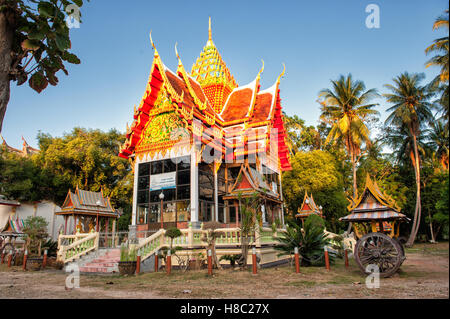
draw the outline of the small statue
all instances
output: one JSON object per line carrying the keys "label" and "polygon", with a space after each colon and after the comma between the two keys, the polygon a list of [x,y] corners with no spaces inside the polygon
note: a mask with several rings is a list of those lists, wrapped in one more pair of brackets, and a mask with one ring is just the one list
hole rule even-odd
{"label": "small statue", "polygon": [[82,233],[83,228],[81,222],[81,220],[79,220],[77,225],[76,228],[76,232],[77,234]]}
{"label": "small statue", "polygon": [[94,233],[95,232],[95,228],[92,222],[89,224],[89,233]]}

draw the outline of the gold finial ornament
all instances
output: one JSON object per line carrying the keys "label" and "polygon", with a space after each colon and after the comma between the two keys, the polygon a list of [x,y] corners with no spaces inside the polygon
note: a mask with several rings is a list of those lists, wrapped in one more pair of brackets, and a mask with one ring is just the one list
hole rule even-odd
{"label": "gold finial ornament", "polygon": [[209,17],[209,36],[208,40],[212,42],[212,37],[211,22],[211,17]]}
{"label": "gold finial ornament", "polygon": [[283,70],[282,72],[277,79],[277,83],[279,83],[281,78],[282,77],[284,76],[286,68],[284,62],[283,65]]}
{"label": "gold finial ornament", "polygon": [[265,60],[261,59],[262,63],[262,67],[259,72],[257,76],[257,77],[259,80],[261,75],[264,70],[264,61]]}
{"label": "gold finial ornament", "polygon": [[209,19],[209,35],[208,40],[199,57],[191,68],[191,76],[200,84],[203,89],[205,94],[216,112],[220,113],[228,96],[234,88],[239,87],[223,60],[212,40],[211,19]]}

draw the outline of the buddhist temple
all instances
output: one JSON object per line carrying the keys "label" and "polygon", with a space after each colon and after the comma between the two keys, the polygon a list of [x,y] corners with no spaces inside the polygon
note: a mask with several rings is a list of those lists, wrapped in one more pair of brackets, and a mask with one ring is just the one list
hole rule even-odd
{"label": "buddhist temple", "polygon": [[6,141],[0,133],[0,137],[2,140],[2,144],[0,145],[4,147],[10,152],[12,152],[19,155],[23,157],[26,157],[36,153],[39,152],[39,149],[36,149],[30,146],[22,136],[23,145],[22,150],[12,147],[6,143]]}
{"label": "buddhist temple", "polygon": [[[103,195],[103,191],[95,192],[80,190],[77,185],[75,192],[68,191],[68,193],[60,211],[54,214],[64,216],[64,234],[71,233],[86,233],[94,231],[107,233],[109,228],[109,223],[112,219],[112,230],[115,231],[116,225],[116,220],[119,216],[118,211],[111,207],[110,198]],[[72,231],[67,229],[67,223],[70,216],[74,220],[73,227]]]}
{"label": "buddhist temple", "polygon": [[165,65],[150,34],[150,39],[154,52],[153,61],[145,92],[138,106],[134,108],[132,126],[127,125],[126,140],[120,149],[119,156],[130,160],[134,170],[134,189],[132,227],[140,231],[171,227],[185,228],[190,224],[195,228],[207,221],[215,221],[234,228],[240,220],[237,202],[238,192],[258,192],[264,199],[263,211],[265,220],[276,219],[284,221],[280,172],[291,169],[282,112],[279,86],[284,70],[269,88],[261,89],[260,81],[264,68],[264,61],[260,70],[249,84],[239,85],[226,65],[213,40],[210,19],[208,40],[189,73],[184,66],[176,45],[174,58],[178,61],[177,70],[171,70]]}
{"label": "buddhist temple", "polygon": [[305,194],[302,204],[298,209],[298,213],[294,216],[297,218],[301,218],[302,224],[306,218],[312,214],[315,214],[321,217],[323,217],[322,212],[322,208],[321,206],[317,206],[312,195],[312,193],[310,197],[306,191]]}
{"label": "buddhist temple", "polygon": [[[400,209],[394,199],[380,190],[375,180],[373,182],[368,174],[366,180],[365,189],[356,201],[355,203],[351,203],[348,207],[350,214],[340,218],[341,221],[358,222],[364,222],[381,221],[382,229],[378,223],[372,223],[367,225],[374,232],[381,231],[385,231],[390,232],[394,230],[395,220],[406,220],[408,219],[404,214],[400,213]],[[357,236],[361,237],[358,231],[359,227],[363,227],[366,225],[360,224],[355,230]],[[398,234],[399,229],[397,226],[396,233]],[[362,234],[362,228],[360,232]]]}

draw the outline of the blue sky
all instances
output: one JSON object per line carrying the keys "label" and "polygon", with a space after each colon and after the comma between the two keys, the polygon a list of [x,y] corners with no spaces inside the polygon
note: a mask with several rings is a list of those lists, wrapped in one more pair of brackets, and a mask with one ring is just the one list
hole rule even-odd
{"label": "blue sky", "polygon": [[[302,1],[146,1],[142,0],[124,1],[93,0],[82,7],[83,21],[79,29],[71,30],[72,50],[82,61],[81,65],[68,65],[69,77],[59,72],[59,86],[50,86],[39,95],[26,85],[18,87],[12,82],[10,102],[6,114],[2,133],[10,146],[21,147],[21,135],[33,146],[37,146],[36,136],[39,130],[57,137],[77,126],[105,130],[115,128],[123,132],[128,121],[131,125],[133,106],[139,103],[146,87],[153,56],[148,35],[151,28],[154,41],[164,63],[175,71],[178,63],[173,49],[176,42],[184,65],[189,70],[208,39],[208,16],[212,18],[213,39],[223,58],[239,85],[244,85],[253,80],[261,66],[261,58],[266,62],[261,81],[261,90],[271,86],[282,69],[282,63],[286,63],[286,73],[280,85],[283,109],[290,115],[296,114],[305,120],[307,125],[317,125],[320,113],[317,97],[319,91],[330,86],[330,79],[337,79],[340,74],[352,73],[354,78],[363,80],[368,88],[376,88],[381,93],[385,92],[383,85],[402,72],[425,72],[428,81],[438,73],[437,69],[425,69],[424,64],[428,58],[424,53],[425,47],[444,33],[432,30],[433,21],[448,7],[447,1],[392,0],[386,1],[358,0]],[[365,24],[366,16],[365,7],[372,2],[380,7],[380,29],[368,29]],[[387,105],[380,99],[378,108],[384,120]]]}

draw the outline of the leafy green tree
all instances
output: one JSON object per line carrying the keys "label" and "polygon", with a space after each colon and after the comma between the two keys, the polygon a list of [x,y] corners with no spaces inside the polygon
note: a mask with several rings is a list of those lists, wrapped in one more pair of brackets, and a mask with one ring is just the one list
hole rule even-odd
{"label": "leafy green tree", "polygon": [[65,198],[69,189],[74,190],[78,185],[83,189],[93,191],[103,190],[104,195],[110,197],[112,205],[122,211],[123,215],[119,218],[118,225],[119,230],[127,230],[131,217],[133,185],[133,172],[128,161],[117,156],[119,146],[125,139],[124,135],[114,130],[103,132],[99,130],[88,130],[80,128],[77,128],[61,137],[53,137],[47,134],[39,133],[38,138],[40,151],[29,158],[24,158],[0,149],[0,189],[3,194],[11,198],[26,201],[33,201],[47,199],[52,200],[61,205]]}
{"label": "leafy green tree", "polygon": [[449,132],[448,128],[445,128],[445,124],[442,120],[438,120],[431,123],[431,129],[427,137],[429,140],[429,147],[433,149],[433,154],[435,158],[441,165],[444,170],[449,170]]}
{"label": "leafy green tree", "polygon": [[49,237],[47,230],[48,223],[43,217],[39,216],[30,216],[25,219],[24,224],[23,232],[27,235],[26,245],[26,249],[29,249],[31,254],[37,254],[37,256],[41,256],[41,250],[43,241]]}
{"label": "leafy green tree", "polygon": [[28,80],[29,86],[39,93],[46,88],[49,84],[54,86],[58,84],[57,72],[61,70],[68,75],[64,62],[79,65],[80,61],[77,56],[69,51],[71,49],[70,30],[66,22],[65,12],[73,13],[78,19],[79,15],[76,6],[80,7],[84,4],[82,0],[52,0],[48,1],[22,0],[0,0],[0,126],[0,133],[10,96],[10,81],[16,81],[18,85],[22,85]]}
{"label": "leafy green tree", "polygon": [[444,186],[441,190],[440,195],[440,199],[436,202],[435,206],[437,210],[436,214],[432,217],[434,222],[438,225],[438,229],[436,231],[436,238],[439,234],[439,230],[443,229],[447,240],[448,240],[449,230],[449,178],[448,174],[447,174]]}
{"label": "leafy green tree", "polygon": [[[446,122],[446,128],[448,131],[449,109],[449,42],[448,33],[446,34],[448,35],[434,40],[432,44],[426,48],[425,52],[427,55],[432,53],[436,54],[426,63],[426,67],[435,66],[440,68],[440,73],[432,80],[431,85],[440,95],[438,102],[441,107],[442,117]],[[440,29],[446,29],[448,32],[449,26],[448,8],[444,13],[436,19],[433,25],[433,30]]]}
{"label": "leafy green tree", "polygon": [[420,166],[419,145],[418,140],[425,125],[433,118],[431,112],[432,104],[430,101],[433,95],[427,86],[422,86],[420,82],[424,79],[425,75],[423,73],[419,74],[410,74],[406,72],[393,79],[394,84],[386,84],[385,86],[391,93],[382,94],[392,106],[386,110],[390,113],[385,122],[386,125],[405,131],[412,140],[412,148],[413,152],[411,158],[414,167],[416,182],[416,205],[413,224],[410,236],[406,246],[412,246],[419,228],[421,215],[420,176]]}
{"label": "leafy green tree", "polygon": [[43,169],[30,158],[20,156],[14,153],[10,152],[5,148],[0,146],[0,193],[8,198],[21,201],[30,202],[42,200],[55,200],[55,196],[54,181],[58,181],[58,176],[54,176],[47,170]]}
{"label": "leafy green tree", "polygon": [[298,208],[301,204],[305,193],[313,194],[316,204],[323,206],[323,210],[326,220],[327,228],[334,232],[338,232],[345,224],[339,222],[339,218],[347,214],[346,207],[348,203],[343,192],[343,178],[342,174],[339,170],[339,163],[329,152],[317,150],[309,152],[298,152],[291,160],[292,171],[283,172],[282,181],[283,194],[286,204],[290,211],[296,213]]}
{"label": "leafy green tree", "polygon": [[343,143],[347,151],[352,166],[353,178],[353,199],[357,199],[357,178],[356,173],[357,169],[357,165],[363,144],[370,145],[369,130],[365,122],[379,113],[372,109],[378,104],[369,103],[373,98],[378,96],[377,90],[373,89],[365,90],[365,86],[363,82],[359,80],[353,81],[351,74],[346,77],[341,75],[339,79],[335,81],[331,81],[333,89],[323,89],[319,94],[319,102],[321,105],[321,120],[331,125],[331,130],[327,138],[326,143]]}

